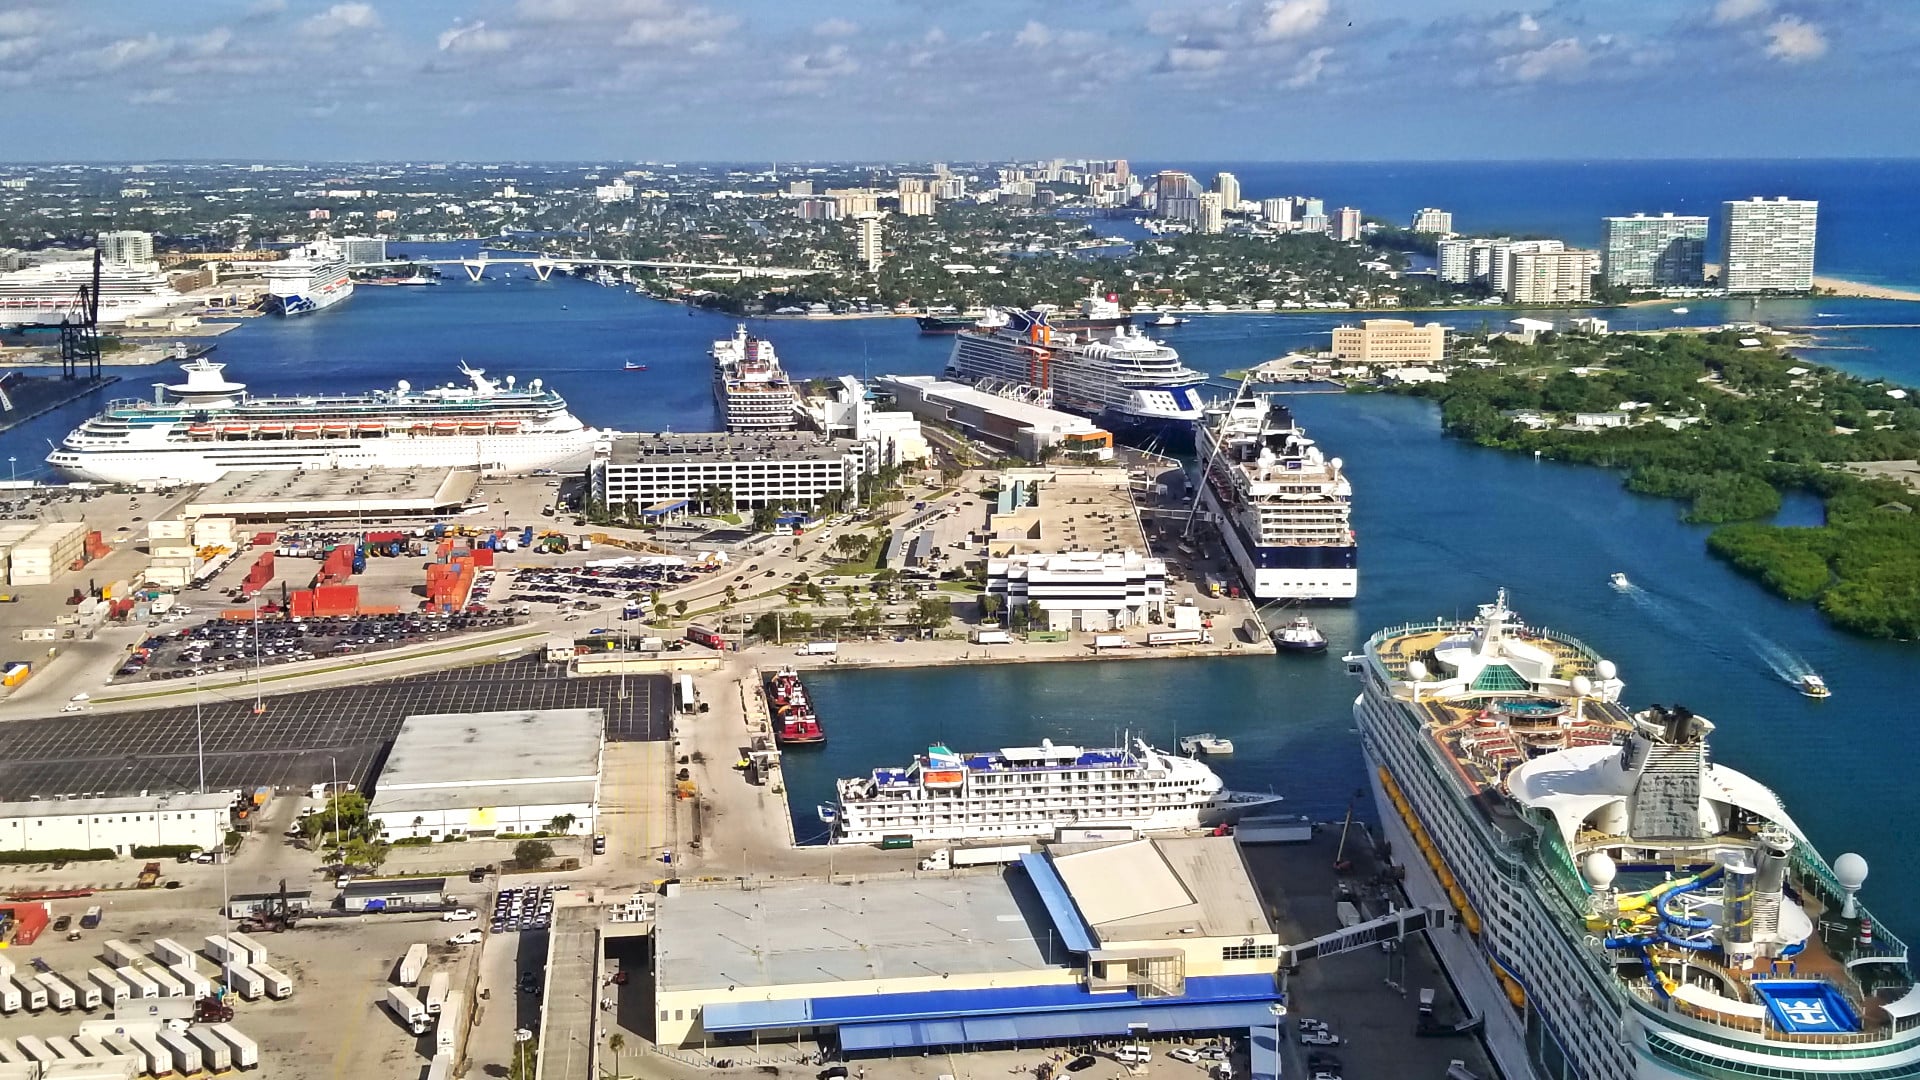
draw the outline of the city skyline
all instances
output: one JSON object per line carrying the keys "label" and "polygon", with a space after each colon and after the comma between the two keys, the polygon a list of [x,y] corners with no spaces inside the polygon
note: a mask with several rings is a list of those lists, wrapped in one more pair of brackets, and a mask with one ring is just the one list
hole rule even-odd
{"label": "city skyline", "polygon": [[[1802,0],[1633,0],[1587,11],[1565,4],[1525,11],[1489,1],[1133,0],[1048,5],[1022,0],[990,0],[957,13],[916,0],[854,5],[676,0],[488,0],[413,6],[377,0],[228,0],[185,8],[101,0],[80,7],[0,0],[0,84],[10,96],[10,160],[242,159],[247,160],[974,160],[1045,156],[1126,156],[1142,160],[1370,161],[1899,156],[1920,124],[1904,107],[1920,75],[1904,58],[1920,27],[1891,0],[1859,0],[1843,10]],[[1874,124],[1834,123],[1845,112],[1874,115]],[[1764,131],[1726,118],[1765,115]]]}

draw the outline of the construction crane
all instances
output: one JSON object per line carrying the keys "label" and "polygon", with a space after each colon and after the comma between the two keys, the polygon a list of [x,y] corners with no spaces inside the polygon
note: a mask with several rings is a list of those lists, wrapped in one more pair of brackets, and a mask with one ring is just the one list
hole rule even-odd
{"label": "construction crane", "polygon": [[100,249],[96,241],[90,281],[80,286],[76,307],[81,319],[76,323],[71,315],[64,315],[59,325],[62,377],[70,381],[79,377],[79,368],[83,363],[87,368],[87,379],[97,381],[101,376],[101,353],[98,328],[98,314],[102,258]]}

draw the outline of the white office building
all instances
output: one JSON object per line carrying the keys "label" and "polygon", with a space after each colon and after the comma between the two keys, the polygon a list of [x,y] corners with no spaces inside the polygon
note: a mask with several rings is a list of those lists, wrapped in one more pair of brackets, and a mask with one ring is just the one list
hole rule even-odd
{"label": "white office building", "polygon": [[872,473],[884,466],[899,466],[925,461],[933,455],[917,418],[910,412],[877,410],[866,388],[856,377],[839,376],[831,387],[827,398],[810,400],[806,405],[816,425],[829,436],[850,439],[860,445],[865,459],[865,472]]}
{"label": "white office building", "polygon": [[1523,251],[1510,254],[1508,297],[1511,302],[1522,304],[1552,304],[1589,302],[1592,297],[1592,277],[1598,265],[1598,253],[1589,250],[1571,249],[1556,251]]}
{"label": "white office building", "polygon": [[405,719],[375,786],[367,813],[383,841],[417,837],[444,839],[457,836],[489,837],[505,833],[549,832],[586,835],[594,832],[600,782],[604,713],[597,708],[414,715]]}
{"label": "white office building", "polygon": [[1196,200],[1196,231],[1203,234],[1217,234],[1223,231],[1223,196],[1215,191],[1200,194]]}
{"label": "white office building", "polygon": [[1289,225],[1294,221],[1294,201],[1291,197],[1267,198],[1261,201],[1261,217],[1270,224]]}
{"label": "white office building", "polygon": [[227,792],[130,797],[43,800],[0,803],[0,851],[44,851],[66,849],[109,849],[119,856],[132,856],[135,847],[186,845],[210,851],[219,849],[231,824],[235,793]]}
{"label": "white office building", "polygon": [[1759,197],[1724,203],[1721,285],[1730,293],[1781,292],[1805,292],[1813,287],[1818,205],[1814,200],[1793,200],[1783,196],[1768,201]]}
{"label": "white office building", "polygon": [[1603,274],[1608,285],[1620,287],[1676,285],[1697,285],[1702,281],[1709,220],[1703,216],[1679,216],[1667,212],[1653,218],[1644,214],[1605,217],[1605,243],[1603,251]]}
{"label": "white office building", "polygon": [[1452,216],[1450,212],[1435,208],[1422,208],[1413,216],[1410,230],[1416,233],[1449,234],[1453,232]]}
{"label": "white office building", "polygon": [[153,237],[151,233],[137,230],[121,230],[101,233],[96,240],[103,263],[124,266],[143,266],[154,261]]}
{"label": "white office building", "polygon": [[857,496],[860,475],[866,468],[866,452],[854,441],[798,432],[749,434],[667,434],[622,436],[597,446],[588,470],[590,496],[607,507],[632,504],[642,509],[674,500],[700,501],[715,487],[729,493],[735,508],[750,509],[786,502],[810,506],[835,491]]}
{"label": "white office building", "polygon": [[988,559],[987,593],[1001,597],[1008,611],[1024,608],[1033,629],[1094,632],[1118,630],[1147,623],[1149,612],[1160,609],[1166,598],[1166,568],[1164,560],[1129,551],[1013,555]]}
{"label": "white office building", "polygon": [[334,241],[348,266],[362,266],[387,262],[386,239],[360,236],[337,237]]}
{"label": "white office building", "polygon": [[1340,207],[1333,221],[1333,235],[1336,240],[1346,242],[1357,241],[1362,236],[1363,220],[1362,211],[1352,207]]}
{"label": "white office building", "polygon": [[1487,247],[1487,270],[1485,281],[1493,291],[1511,297],[1513,262],[1515,256],[1525,254],[1554,253],[1566,250],[1564,242],[1557,240],[1511,241],[1502,239],[1490,243]]}
{"label": "white office building", "polygon": [[855,217],[855,234],[856,260],[863,269],[870,273],[879,271],[884,255],[882,218],[878,214],[864,213]]}

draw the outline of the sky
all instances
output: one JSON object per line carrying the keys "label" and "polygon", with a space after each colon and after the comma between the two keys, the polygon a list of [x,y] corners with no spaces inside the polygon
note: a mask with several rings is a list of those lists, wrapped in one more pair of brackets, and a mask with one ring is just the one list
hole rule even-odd
{"label": "sky", "polygon": [[1920,0],[1566,0],[1537,8],[1482,0],[442,0],[0,0],[0,157],[10,160],[399,160],[904,161],[1074,157],[1248,161],[1910,156],[1920,144]]}

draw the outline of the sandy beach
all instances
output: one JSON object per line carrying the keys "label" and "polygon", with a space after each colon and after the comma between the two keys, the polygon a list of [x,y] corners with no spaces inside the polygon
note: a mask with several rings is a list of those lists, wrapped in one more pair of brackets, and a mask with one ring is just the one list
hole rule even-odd
{"label": "sandy beach", "polygon": [[1812,279],[1815,287],[1839,296],[1906,301],[1920,301],[1920,291],[1894,288],[1830,277],[1816,276]]}

